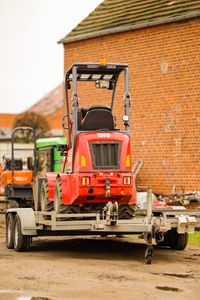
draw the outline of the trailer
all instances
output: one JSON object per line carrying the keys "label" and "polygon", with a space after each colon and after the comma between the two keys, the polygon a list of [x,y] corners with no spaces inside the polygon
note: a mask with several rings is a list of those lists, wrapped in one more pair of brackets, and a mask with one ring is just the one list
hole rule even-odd
{"label": "trailer", "polygon": [[43,236],[99,236],[103,237],[108,236],[131,235],[136,234],[146,242],[146,250],[144,256],[146,264],[151,264],[153,251],[153,240],[159,246],[164,246],[176,250],[185,250],[188,240],[188,234],[200,229],[200,210],[189,211],[182,207],[161,207],[153,208],[152,203],[152,198],[151,189],[148,189],[147,198],[147,210],[142,210],[138,209],[132,219],[118,219],[118,207],[117,203],[108,202],[105,206],[102,212],[89,213],[59,214],[54,211],[35,211],[31,208],[16,208],[8,209],[6,213],[6,244],[8,249],[14,249],[18,252],[30,250],[33,238]]}

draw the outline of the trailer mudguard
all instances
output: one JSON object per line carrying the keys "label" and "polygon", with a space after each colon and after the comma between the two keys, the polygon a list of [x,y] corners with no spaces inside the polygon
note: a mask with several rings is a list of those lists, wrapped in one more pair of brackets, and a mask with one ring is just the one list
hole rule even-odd
{"label": "trailer mudguard", "polygon": [[33,236],[37,236],[37,230],[33,228],[36,228],[36,223],[35,216],[34,212],[32,208],[11,208],[6,211],[6,215],[9,213],[13,213],[15,216],[16,214],[19,216],[21,223],[21,230],[23,235]]}

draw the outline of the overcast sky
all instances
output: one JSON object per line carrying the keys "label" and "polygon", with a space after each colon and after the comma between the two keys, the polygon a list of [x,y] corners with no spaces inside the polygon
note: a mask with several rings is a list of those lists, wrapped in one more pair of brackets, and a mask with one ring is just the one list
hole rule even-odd
{"label": "overcast sky", "polygon": [[0,0],[0,113],[18,113],[24,111],[53,89],[63,81],[63,46],[57,44],[57,41],[62,38],[102,2],[102,0],[6,0]]}

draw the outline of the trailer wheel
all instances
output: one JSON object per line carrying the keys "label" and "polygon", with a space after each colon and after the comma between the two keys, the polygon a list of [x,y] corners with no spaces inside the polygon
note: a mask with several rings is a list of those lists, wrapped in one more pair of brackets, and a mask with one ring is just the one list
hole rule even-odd
{"label": "trailer wheel", "polygon": [[57,214],[63,213],[67,213],[69,207],[68,205],[64,205],[62,202],[62,183],[59,177],[58,177],[56,181],[54,196],[54,209]]}
{"label": "trailer wheel", "polygon": [[24,251],[25,251],[29,250],[30,246],[30,237],[22,234],[21,227],[21,223],[20,219],[18,215],[15,215],[14,222],[14,247],[15,251],[19,252]]}
{"label": "trailer wheel", "polygon": [[44,180],[42,183],[40,194],[41,211],[52,211],[53,209],[53,202],[49,201],[49,193],[48,184],[47,180]]}
{"label": "trailer wheel", "polygon": [[14,247],[14,215],[12,213],[8,213],[7,217],[6,218],[6,245],[8,249],[13,249]]}
{"label": "trailer wheel", "polygon": [[167,232],[167,236],[169,243],[170,248],[174,250],[184,250],[186,248],[188,241],[188,233],[179,234],[176,229],[171,229],[171,230]]}

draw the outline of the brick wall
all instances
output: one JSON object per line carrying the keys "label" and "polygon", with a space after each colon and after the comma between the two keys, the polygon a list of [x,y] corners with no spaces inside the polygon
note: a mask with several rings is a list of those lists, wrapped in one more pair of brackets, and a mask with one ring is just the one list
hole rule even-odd
{"label": "brick wall", "polygon": [[[174,23],[152,27],[129,32],[110,35],[71,43],[64,46],[64,52],[65,72],[72,63],[79,61],[97,61],[101,58],[105,58],[109,62],[129,63],[130,87],[132,102],[131,120],[132,140],[132,161],[143,159],[144,165],[137,180],[139,185],[151,185],[155,192],[169,193],[175,184],[177,191],[190,190],[199,190],[200,184],[199,176],[200,170],[200,62],[199,58],[200,46],[200,18]],[[94,99],[99,96],[93,94],[89,91],[85,100],[83,91],[80,95],[83,105],[91,105]],[[121,101],[120,96],[116,100],[117,109],[114,113],[119,116]]]}

